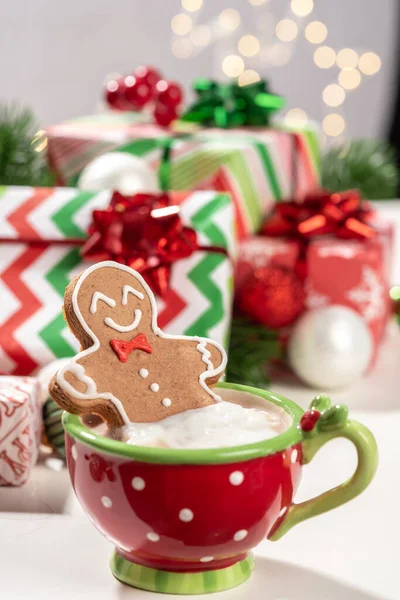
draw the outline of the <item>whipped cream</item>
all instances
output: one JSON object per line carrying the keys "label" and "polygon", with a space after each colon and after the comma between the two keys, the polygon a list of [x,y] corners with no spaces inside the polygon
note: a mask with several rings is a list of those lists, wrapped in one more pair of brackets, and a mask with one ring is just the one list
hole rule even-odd
{"label": "whipped cream", "polygon": [[154,423],[131,423],[121,428],[120,434],[122,441],[134,445],[175,448],[180,449],[201,449],[232,446],[248,444],[274,437],[286,429],[287,424],[282,421],[278,414],[271,412],[266,412],[252,408],[245,408],[240,405],[223,401],[201,408],[189,410],[176,414]]}

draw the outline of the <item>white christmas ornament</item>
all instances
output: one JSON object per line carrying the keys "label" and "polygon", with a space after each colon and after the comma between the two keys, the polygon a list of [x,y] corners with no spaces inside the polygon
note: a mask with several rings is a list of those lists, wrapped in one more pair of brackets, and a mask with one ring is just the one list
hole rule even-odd
{"label": "white christmas ornament", "polygon": [[307,312],[299,319],[294,327],[289,341],[288,354],[290,365],[298,376],[306,383],[313,387],[323,390],[342,388],[348,385],[363,374],[371,361],[373,350],[373,345],[370,332],[365,322],[360,315],[350,308],[338,305],[332,305]]}
{"label": "white christmas ornament", "polygon": [[107,189],[115,190],[125,195],[129,195],[140,192],[154,193],[155,192],[160,192],[157,175],[146,162],[142,159],[124,152],[109,152],[96,158],[85,167],[80,176],[78,184],[79,189],[90,191],[99,191]]}

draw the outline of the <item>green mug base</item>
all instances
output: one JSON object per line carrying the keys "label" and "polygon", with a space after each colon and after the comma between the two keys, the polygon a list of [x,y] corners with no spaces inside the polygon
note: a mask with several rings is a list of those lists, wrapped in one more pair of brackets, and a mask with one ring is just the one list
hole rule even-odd
{"label": "green mug base", "polygon": [[117,580],[130,586],[153,592],[175,594],[185,594],[190,595],[211,593],[224,591],[235,587],[246,581],[251,576],[255,561],[252,553],[245,559],[229,567],[217,570],[185,573],[160,570],[147,567],[128,561],[115,552],[112,557],[110,565],[112,573]]}

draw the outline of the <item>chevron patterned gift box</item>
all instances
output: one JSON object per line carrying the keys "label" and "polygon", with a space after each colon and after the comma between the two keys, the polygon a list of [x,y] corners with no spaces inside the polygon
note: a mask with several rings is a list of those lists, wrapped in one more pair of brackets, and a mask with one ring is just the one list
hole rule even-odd
{"label": "chevron patterned gift box", "polygon": [[[12,186],[0,188],[0,374],[28,375],[55,359],[73,355],[78,349],[76,340],[68,330],[61,311],[64,291],[71,278],[86,268],[89,263],[82,260],[79,240],[85,241],[94,209],[104,209],[110,204],[111,192],[82,192],[69,188],[37,188]],[[225,345],[229,334],[233,288],[231,256],[235,253],[236,239],[232,201],[228,195],[210,191],[197,191],[188,193],[171,193],[170,198],[171,204],[180,204],[180,215],[184,224],[195,229],[202,249],[173,264],[169,289],[163,299],[158,299],[159,325],[168,333],[211,337]],[[225,252],[206,252],[206,246],[221,247]]]}
{"label": "chevron patterned gift box", "polygon": [[[156,171],[167,161],[168,189],[178,190],[213,189],[231,194],[235,207],[238,236],[242,238],[257,231],[263,218],[275,202],[295,195],[299,197],[318,186],[319,178],[319,149],[318,132],[315,126],[311,123],[295,130],[277,128],[203,129],[191,134],[175,133],[153,124],[137,122],[137,114],[117,112],[85,117],[54,126],[48,128],[48,153],[51,166],[56,173],[59,182],[64,185],[77,185],[81,170],[96,157],[110,151],[126,152],[142,158]],[[166,145],[170,151],[165,152]]]}

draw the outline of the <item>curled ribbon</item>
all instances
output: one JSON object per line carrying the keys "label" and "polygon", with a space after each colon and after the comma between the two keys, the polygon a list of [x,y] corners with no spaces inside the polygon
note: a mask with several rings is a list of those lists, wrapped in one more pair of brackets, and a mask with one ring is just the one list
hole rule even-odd
{"label": "curled ribbon", "polygon": [[296,269],[297,274],[303,278],[306,276],[306,251],[309,241],[318,237],[329,235],[342,239],[367,240],[372,238],[376,235],[376,231],[372,224],[375,213],[368,202],[364,201],[356,190],[351,190],[339,193],[331,193],[325,190],[309,193],[301,202],[290,201],[277,204],[273,213],[264,223],[262,229],[262,234],[273,237],[284,237],[297,240],[302,244],[300,254]]}
{"label": "curled ribbon", "polygon": [[81,249],[81,253],[84,258],[97,261],[106,260],[113,260],[127,265],[141,273],[154,292],[165,298],[170,281],[172,264],[177,261],[190,256],[195,251],[217,252],[226,254],[226,249],[221,247],[199,246],[196,231],[183,225],[179,213],[179,206],[169,204],[168,194],[137,194],[128,198],[115,191],[106,210],[93,210],[93,221],[89,229],[89,238]]}
{"label": "curled ribbon", "polygon": [[268,83],[264,80],[244,86],[235,83],[223,84],[207,79],[196,79],[193,84],[193,88],[197,95],[197,101],[179,118],[183,121],[195,122],[207,126],[214,126],[222,128],[236,127],[245,125],[250,126],[261,126],[268,125],[270,116],[274,111],[284,107],[285,99],[269,92]]}

